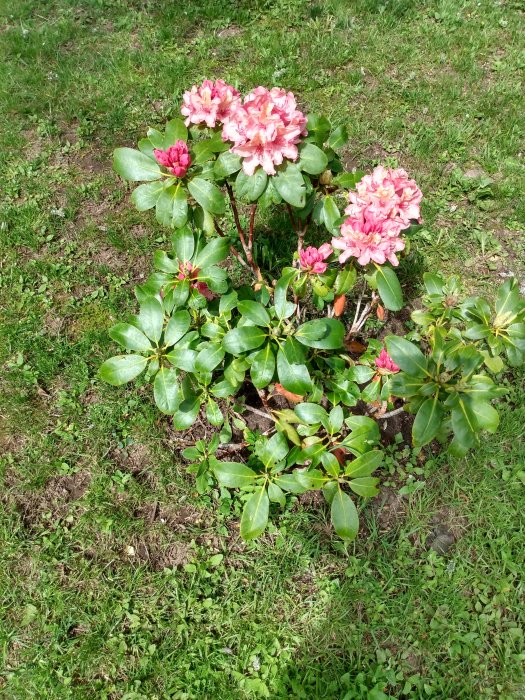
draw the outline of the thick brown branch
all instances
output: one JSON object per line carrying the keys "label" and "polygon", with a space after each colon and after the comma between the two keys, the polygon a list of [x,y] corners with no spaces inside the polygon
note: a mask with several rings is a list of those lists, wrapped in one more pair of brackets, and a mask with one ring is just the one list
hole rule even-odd
{"label": "thick brown branch", "polygon": [[255,220],[255,216],[257,209],[257,203],[253,203],[251,209],[250,215],[249,232],[248,247],[251,255],[252,254],[253,248],[254,226]]}

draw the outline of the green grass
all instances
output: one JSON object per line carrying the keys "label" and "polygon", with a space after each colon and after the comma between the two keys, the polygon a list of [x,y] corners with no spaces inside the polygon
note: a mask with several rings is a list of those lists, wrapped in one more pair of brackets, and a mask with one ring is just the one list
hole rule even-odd
{"label": "green grass", "polygon": [[[399,162],[417,179],[425,193],[424,227],[403,270],[407,290],[415,296],[414,271],[439,268],[462,275],[467,290],[492,290],[505,273],[525,276],[525,166],[523,158],[524,2],[379,0],[308,2],[301,0],[165,3],[112,0],[48,0],[44,2],[0,2],[0,156],[3,196],[0,208],[0,466],[3,479],[0,513],[1,576],[0,581],[0,696],[8,699],[175,699],[312,698],[381,700],[385,698],[516,699],[525,697],[524,533],[525,396],[521,374],[502,409],[502,429],[463,461],[430,455],[423,463],[407,448],[392,451],[385,471],[383,495],[362,509],[363,529],[356,543],[346,550],[329,531],[325,509],[294,502],[264,539],[248,546],[238,540],[235,512],[212,497],[198,496],[178,460],[179,449],[143,387],[116,390],[95,380],[96,368],[113,350],[106,330],[117,316],[133,312],[131,289],[149,270],[152,251],[167,236],[148,215],[132,211],[126,187],[112,174],[110,154],[115,145],[133,145],[144,130],[176,114],[182,90],[205,77],[223,77],[245,90],[259,84],[280,84],[294,91],[304,108],[324,112],[350,129],[347,165],[369,170],[376,162]],[[275,259],[286,258],[289,245],[266,234],[262,240]],[[456,540],[446,553],[439,552],[440,537]]]}

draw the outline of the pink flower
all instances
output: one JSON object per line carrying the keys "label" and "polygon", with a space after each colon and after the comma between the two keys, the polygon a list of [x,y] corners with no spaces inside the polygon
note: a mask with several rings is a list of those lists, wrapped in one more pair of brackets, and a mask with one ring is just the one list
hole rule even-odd
{"label": "pink flower", "polygon": [[179,263],[179,268],[178,279],[180,280],[189,279],[191,283],[191,287],[195,289],[207,299],[208,301],[214,298],[214,295],[205,282],[198,281],[197,277],[199,272],[199,269],[195,267],[189,262]]}
{"label": "pink flower", "polygon": [[344,211],[351,216],[356,216],[360,210],[366,207],[372,207],[386,218],[398,219],[404,224],[403,228],[409,226],[411,220],[420,220],[420,205],[422,194],[415,181],[408,178],[406,171],[402,169],[387,169],[382,166],[377,166],[371,175],[364,176],[356,186],[356,192],[349,192],[350,206]]}
{"label": "pink flower", "polygon": [[400,369],[394,362],[387,352],[384,347],[375,361],[375,364],[378,369],[381,369],[392,373],[396,373],[400,371]]}
{"label": "pink flower", "polygon": [[348,217],[341,226],[341,236],[332,238],[331,246],[342,251],[338,259],[340,263],[344,263],[351,257],[356,257],[360,265],[366,265],[372,261],[378,264],[384,264],[387,260],[394,266],[398,266],[398,260],[395,253],[405,248],[405,242],[399,237],[403,224],[398,220],[386,218],[382,215],[372,206],[368,206],[355,215]]}
{"label": "pink flower", "polygon": [[306,271],[317,274],[321,274],[325,272],[329,264],[323,261],[330,256],[333,252],[330,244],[326,243],[317,248],[313,247],[308,247],[300,251],[299,258],[301,268]]}
{"label": "pink flower", "polygon": [[243,158],[243,171],[250,176],[260,164],[267,174],[274,175],[276,171],[274,166],[282,164],[283,159],[296,160],[298,156],[297,144],[301,139],[301,135],[306,135],[306,118],[303,113],[296,109],[296,101],[293,94],[275,87],[270,90],[260,86],[245,97],[243,104],[239,104],[232,112],[223,129],[223,139],[234,143],[231,151]]}
{"label": "pink flower", "polygon": [[218,122],[223,123],[227,121],[239,101],[240,94],[233,86],[229,85],[222,80],[213,81],[205,80],[201,86],[194,85],[190,91],[186,91],[183,96],[184,104],[181,109],[181,113],[188,118],[184,121],[186,125],[204,123],[211,128],[215,127]]}
{"label": "pink flower", "polygon": [[184,177],[191,163],[191,159],[187,145],[184,141],[178,140],[175,144],[171,146],[166,150],[154,149],[154,156],[159,163],[167,168],[173,174],[179,178]]}

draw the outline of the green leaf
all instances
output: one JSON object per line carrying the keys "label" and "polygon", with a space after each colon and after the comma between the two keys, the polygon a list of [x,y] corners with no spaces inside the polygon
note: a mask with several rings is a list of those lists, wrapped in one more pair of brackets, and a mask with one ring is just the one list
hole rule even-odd
{"label": "green leaf", "polygon": [[156,204],[159,197],[164,189],[164,181],[153,181],[138,186],[132,193],[131,200],[138,211],[145,211],[153,208]]}
{"label": "green leaf", "polygon": [[275,483],[283,490],[291,493],[300,494],[304,493],[307,489],[300,481],[297,477],[295,473],[291,474],[289,473],[280,475],[275,479]]}
{"label": "green leaf", "polygon": [[497,410],[489,403],[485,401],[472,401],[471,407],[476,419],[478,427],[491,433],[496,433],[500,420]]}
{"label": "green leaf", "polygon": [[443,407],[439,400],[438,393],[435,397],[427,399],[421,406],[418,411],[412,429],[412,436],[414,445],[419,447],[430,443],[436,436],[442,424],[444,413]]}
{"label": "green leaf", "polygon": [[355,284],[357,277],[357,272],[354,266],[349,266],[342,268],[338,273],[334,285],[334,294],[339,295],[346,294]]}
{"label": "green leaf", "polygon": [[307,115],[307,124],[308,136],[313,135],[320,144],[324,143],[330,133],[331,125],[329,121],[326,117],[312,113],[312,114]]}
{"label": "green leaf", "polygon": [[423,381],[419,378],[412,377],[403,373],[394,374],[390,379],[390,384],[389,384],[391,395],[396,397],[407,398],[411,397],[417,394],[423,385]]}
{"label": "green leaf", "polygon": [[130,381],[139,375],[146,367],[148,359],[140,355],[132,354],[112,357],[103,363],[99,370],[98,375],[102,380],[114,386],[120,386]]}
{"label": "green leaf", "polygon": [[[286,268],[276,284],[274,292],[274,304],[275,310],[279,319],[282,320],[288,317],[295,310],[295,306],[291,304],[287,301],[287,293],[289,286],[293,280],[299,273],[299,271],[293,268]],[[292,310],[290,313],[290,306],[293,306]]]}
{"label": "green leaf", "polygon": [[244,507],[241,519],[240,528],[241,537],[245,540],[250,540],[259,536],[263,532],[267,525],[269,510],[269,500],[265,484],[263,484],[247,501]]}
{"label": "green leaf", "polygon": [[331,517],[332,523],[336,532],[344,541],[353,541],[357,535],[359,527],[359,520],[357,510],[352,499],[339,487],[333,497],[331,508]]}
{"label": "green leaf", "polygon": [[337,228],[335,224],[340,218],[340,212],[334,200],[330,195],[323,198],[322,207],[322,219],[327,229],[330,233],[334,233],[334,230]]}
{"label": "green leaf", "polygon": [[249,300],[243,300],[238,303],[238,310],[241,315],[249,319],[253,323],[258,326],[267,327],[270,322],[270,317],[267,311],[263,305],[257,302]]}
{"label": "green leaf", "polygon": [[253,356],[250,370],[250,374],[253,384],[257,389],[261,389],[267,386],[273,379],[275,371],[275,358],[273,350],[269,342],[267,343],[264,348],[260,350]]}
{"label": "green leaf", "polygon": [[312,388],[312,381],[306,365],[300,364],[290,363],[282,350],[279,350],[277,356],[277,372],[280,382],[284,388],[291,392],[303,395],[309,392]]}
{"label": "green leaf", "polygon": [[258,476],[255,472],[244,464],[236,462],[224,462],[218,461],[214,463],[213,471],[220,485],[227,488],[245,488],[252,485],[254,481]]}
{"label": "green leaf", "polygon": [[176,411],[181,398],[176,370],[161,367],[155,377],[153,389],[155,402],[158,408],[165,414],[172,414]]}
{"label": "green leaf", "polygon": [[163,190],[156,203],[156,216],[157,220],[160,224],[168,227],[181,228],[186,224],[188,217],[188,206],[187,195],[184,189],[178,185],[173,185]]}
{"label": "green leaf", "polygon": [[227,332],[223,339],[223,346],[226,351],[234,355],[238,355],[242,353],[259,347],[264,341],[267,336],[267,332],[260,328],[251,326],[246,326],[233,329]]}
{"label": "green leaf", "polygon": [[363,178],[364,174],[363,172],[357,172],[353,173],[342,173],[335,178],[333,182],[339,186],[344,189],[350,189],[354,188],[357,183]]}
{"label": "green leaf", "polygon": [[195,247],[195,242],[193,232],[187,227],[183,227],[179,230],[175,231],[172,237],[172,243],[174,251],[178,260],[182,262],[186,262],[190,261],[193,255]]}
{"label": "green leaf", "polygon": [[347,143],[348,139],[348,135],[346,127],[342,125],[340,125],[333,130],[329,136],[328,141],[328,146],[333,149],[338,149],[343,147]]}
{"label": "green leaf", "polygon": [[189,313],[185,309],[177,312],[170,318],[165,331],[164,338],[164,345],[171,346],[178,342],[186,333],[190,327],[191,321]]}
{"label": "green leaf", "polygon": [[145,300],[141,305],[139,314],[137,320],[139,326],[149,339],[157,343],[161,337],[164,321],[164,310],[161,303],[155,298],[151,297]]}
{"label": "green leaf", "polygon": [[391,267],[377,266],[376,278],[379,294],[386,308],[393,311],[399,311],[403,306],[403,297],[401,288],[397,276]]}
{"label": "green leaf", "polygon": [[200,410],[200,399],[195,396],[190,396],[182,401],[177,410],[173,416],[173,425],[178,430],[186,430],[193,424]]}
{"label": "green leaf", "polygon": [[256,444],[255,452],[265,467],[270,468],[282,460],[287,456],[289,449],[288,443],[286,437],[281,433],[276,433],[269,439],[263,439]]}
{"label": "green leaf", "polygon": [[195,363],[197,355],[197,351],[189,348],[176,348],[166,355],[169,362],[175,367],[191,373],[195,372]]}
{"label": "green leaf", "polygon": [[474,445],[476,434],[479,430],[479,426],[476,415],[472,408],[470,400],[459,395],[457,405],[451,412],[452,427],[455,436],[460,444],[467,449]]}
{"label": "green leaf", "polygon": [[214,164],[214,174],[217,179],[223,179],[236,172],[241,168],[242,161],[239,156],[229,151],[225,151],[219,155]]}
{"label": "green leaf", "polygon": [[176,118],[171,120],[166,124],[165,133],[163,141],[163,148],[166,149],[175,144],[179,140],[186,141],[188,137],[188,132],[187,128],[182,120]]}
{"label": "green leaf", "polygon": [[412,343],[404,338],[397,336],[387,336],[385,340],[388,353],[395,363],[405,372],[413,377],[423,377],[427,372],[427,360],[420,350]]}
{"label": "green leaf", "polygon": [[427,272],[423,274],[423,280],[427,294],[432,295],[441,295],[445,284],[443,278],[438,275],[431,273]]}
{"label": "green leaf", "polygon": [[498,290],[495,306],[495,308],[497,315],[497,320],[510,322],[517,313],[520,307],[521,297],[518,284],[515,278],[513,277],[507,280]]}
{"label": "green leaf", "polygon": [[195,362],[195,366],[198,371],[205,372],[211,372],[221,363],[225,355],[225,349],[219,344],[210,342],[205,345],[207,346],[200,350]]}
{"label": "green leaf", "polygon": [[282,489],[275,483],[271,482],[268,486],[268,492],[269,500],[272,502],[278,503],[281,507],[285,507],[286,503],[286,498],[284,493]]}
{"label": "green leaf", "polygon": [[123,179],[133,181],[151,181],[159,179],[163,174],[158,163],[143,153],[134,149],[128,148],[118,148],[114,150],[113,159],[113,168]]}
{"label": "green leaf", "polygon": [[249,176],[241,170],[238,175],[235,182],[235,192],[238,198],[246,200],[250,202],[256,201],[263,193],[267,185],[268,177],[266,173],[262,168],[258,168],[253,175]]}
{"label": "green leaf", "polygon": [[199,204],[207,211],[213,214],[220,215],[224,214],[225,210],[225,200],[223,195],[219,189],[212,183],[201,178],[195,177],[188,184],[188,188],[190,193]]}
{"label": "green leaf", "polygon": [[281,166],[277,169],[277,173],[273,178],[272,182],[277,191],[285,201],[295,207],[302,209],[305,205],[305,186],[301,172],[298,167],[287,160],[285,165]]}
{"label": "green leaf", "polygon": [[213,399],[209,397],[207,401],[206,408],[206,417],[208,421],[211,425],[215,427],[219,427],[224,421],[224,417],[218,405]]}
{"label": "green leaf", "polygon": [[227,257],[230,248],[229,241],[225,238],[215,238],[210,241],[201,251],[197,253],[193,262],[193,266],[202,269],[207,268],[217,263],[222,261]]}
{"label": "green leaf", "polygon": [[328,163],[328,159],[324,151],[312,143],[304,143],[299,149],[299,159],[296,165],[302,170],[313,175],[317,175],[323,172],[326,168]]}
{"label": "green leaf", "polygon": [[309,425],[314,425],[328,420],[328,413],[323,407],[317,404],[305,402],[297,405],[294,409],[297,416],[305,423]]}
{"label": "green leaf", "polygon": [[331,476],[336,478],[340,475],[341,467],[338,460],[334,454],[326,451],[321,454],[321,461],[327,473]]}
{"label": "green leaf", "polygon": [[368,477],[380,466],[384,458],[383,452],[379,450],[373,450],[358,457],[345,465],[345,475],[353,478]]}
{"label": "green leaf", "polygon": [[146,352],[152,349],[151,341],[138,329],[136,327],[126,323],[118,323],[109,330],[109,336],[115,341],[128,350],[143,352]]}
{"label": "green leaf", "polygon": [[321,349],[337,349],[342,348],[345,331],[344,325],[339,320],[330,318],[319,318],[307,322],[299,326],[295,334],[295,338],[305,346]]}
{"label": "green leaf", "polygon": [[361,477],[352,480],[348,482],[348,486],[357,494],[363,497],[367,498],[375,496],[379,493],[377,486],[379,482],[379,478]]}
{"label": "green leaf", "polygon": [[179,265],[178,261],[172,259],[165,251],[161,250],[155,250],[153,259],[155,268],[160,271],[172,274],[174,273],[179,274]]}

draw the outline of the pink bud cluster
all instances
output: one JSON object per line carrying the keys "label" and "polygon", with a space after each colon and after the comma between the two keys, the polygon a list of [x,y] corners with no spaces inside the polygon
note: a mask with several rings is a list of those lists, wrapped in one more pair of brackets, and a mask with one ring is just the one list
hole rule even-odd
{"label": "pink bud cluster", "polygon": [[187,145],[184,141],[178,140],[175,144],[171,146],[166,150],[154,149],[154,155],[157,161],[166,168],[174,175],[178,178],[184,177],[191,163],[191,159]]}
{"label": "pink bud cluster", "polygon": [[189,262],[180,263],[178,277],[179,280],[189,279],[191,283],[191,287],[195,289],[209,301],[214,298],[213,292],[211,291],[206,283],[198,280],[197,278],[199,271],[199,269],[195,267]]}
{"label": "pink bud cluster", "polygon": [[226,122],[237,107],[239,103],[240,94],[233,86],[229,85],[222,80],[213,81],[205,80],[201,86],[194,85],[190,91],[186,91],[183,96],[184,104],[180,112],[187,117],[185,121],[186,126],[203,123],[210,128],[214,128],[217,124]]}
{"label": "pink bud cluster", "polygon": [[332,253],[332,247],[327,242],[318,248],[312,247],[308,247],[300,251],[299,256],[300,265],[303,270],[310,273],[321,274],[325,272],[328,266],[328,263],[324,262]]}
{"label": "pink bud cluster", "polygon": [[384,347],[375,361],[375,364],[377,368],[386,372],[392,373],[396,373],[400,371],[400,368],[395,363],[389,355]]}
{"label": "pink bud cluster", "polygon": [[396,253],[404,249],[406,243],[400,238],[401,231],[409,226],[412,220],[420,220],[420,205],[422,194],[415,181],[408,178],[406,171],[402,169],[389,169],[378,165],[371,174],[364,177],[356,186],[356,192],[349,192],[349,205],[344,212],[349,215],[341,227],[341,236],[332,238],[333,247],[343,251],[339,257],[339,262],[343,263],[351,257],[356,257],[361,266],[372,262],[383,265],[387,260],[394,266],[399,265]]}

